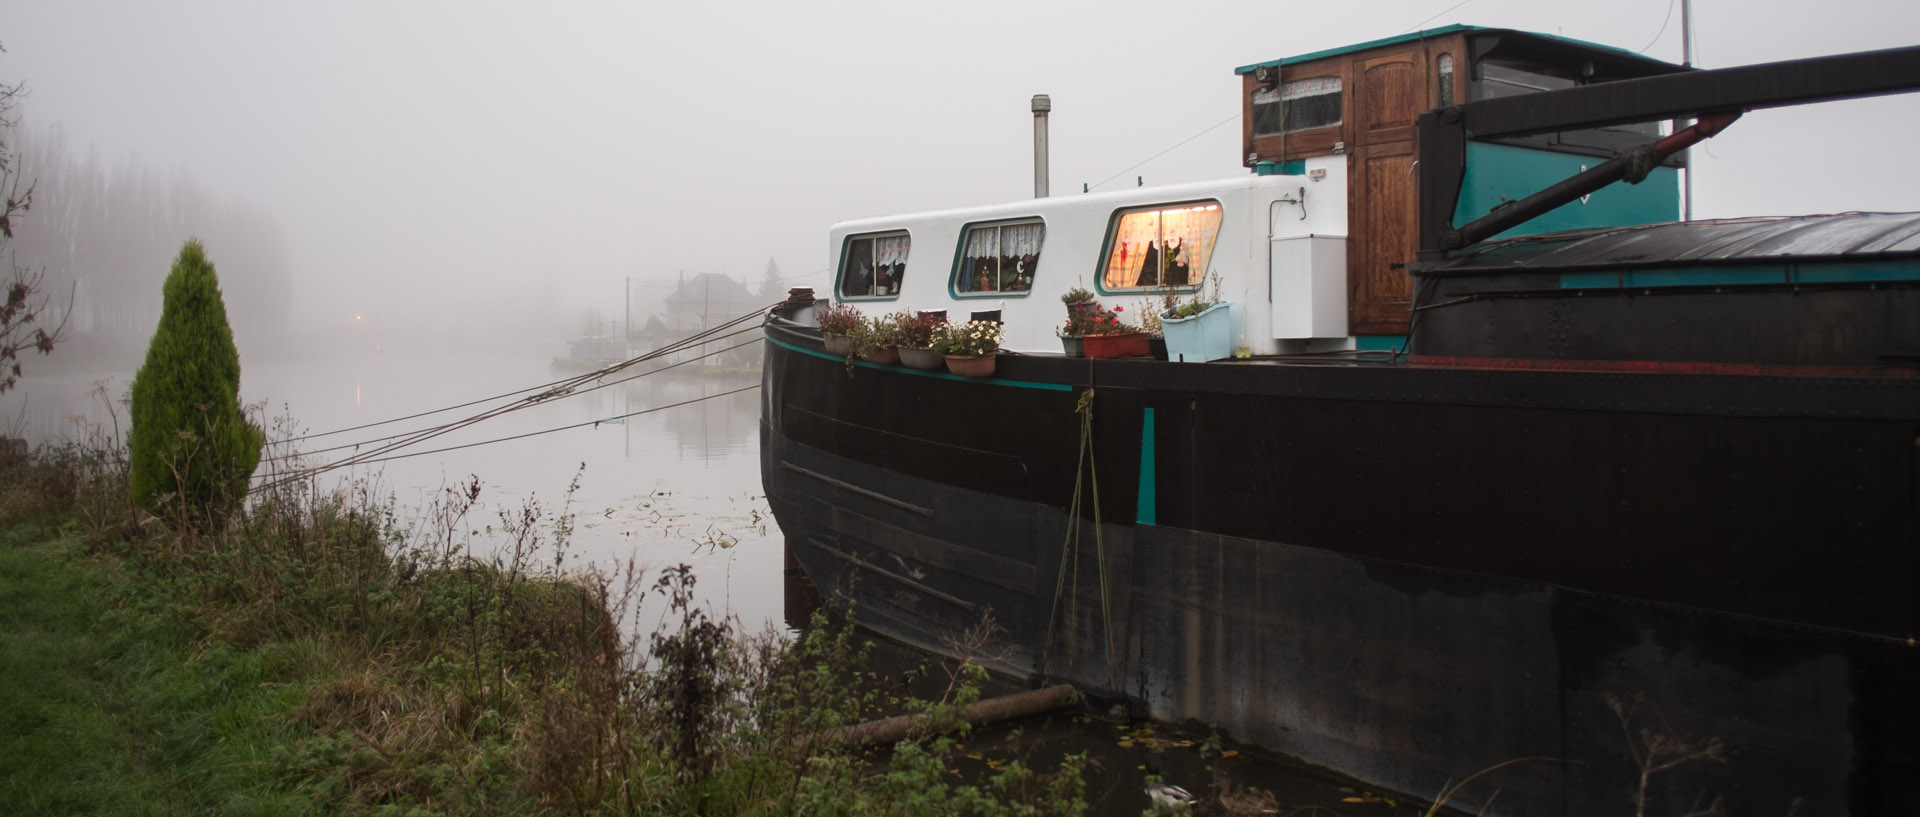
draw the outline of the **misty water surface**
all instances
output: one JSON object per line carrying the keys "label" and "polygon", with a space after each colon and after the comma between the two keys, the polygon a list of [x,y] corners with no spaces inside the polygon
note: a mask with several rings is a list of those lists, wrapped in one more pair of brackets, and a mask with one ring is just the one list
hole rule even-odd
{"label": "misty water surface", "polygon": [[[635,562],[655,569],[684,561],[697,567],[699,593],[716,610],[732,611],[750,632],[782,621],[783,562],[780,538],[762,497],[757,457],[758,374],[688,374],[684,368],[544,402],[410,447],[403,454],[451,447],[686,403],[612,423],[336,471],[320,477],[322,486],[364,481],[395,501],[404,521],[446,489],[478,476],[485,510],[471,519],[499,527],[498,510],[518,512],[525,500],[537,501],[550,515],[570,510],[575,518],[568,568]],[[552,369],[549,350],[532,346],[520,354],[388,353],[372,350],[301,362],[243,362],[242,400],[263,406],[268,419],[287,418],[308,435],[388,420],[548,383],[572,374]],[[77,435],[82,423],[110,426],[113,418],[90,392],[100,382],[116,401],[124,397],[131,373],[51,373],[31,360],[19,387],[0,401],[17,431],[37,443]],[[301,440],[297,445],[308,451],[358,443],[466,418],[507,401],[501,400],[394,424]],[[481,536],[475,546],[499,546],[505,538]],[[334,461],[354,453],[351,449],[317,455]],[[577,475],[580,483],[568,504],[567,488]],[[745,388],[741,393],[714,399],[701,398]]]}

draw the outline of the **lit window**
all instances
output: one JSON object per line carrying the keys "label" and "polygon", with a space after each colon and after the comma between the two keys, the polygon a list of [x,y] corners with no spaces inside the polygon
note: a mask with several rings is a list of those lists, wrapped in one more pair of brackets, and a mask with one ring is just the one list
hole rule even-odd
{"label": "lit window", "polygon": [[1342,123],[1342,88],[1340,77],[1317,77],[1287,82],[1278,87],[1256,91],[1253,98],[1254,134],[1260,136],[1288,133],[1338,125]]}
{"label": "lit window", "polygon": [[1037,221],[972,226],[966,231],[959,265],[955,272],[952,289],[959,294],[972,294],[990,292],[1023,293],[1030,291],[1041,252],[1045,231],[1044,223]]}
{"label": "lit window", "polygon": [[846,240],[839,280],[839,296],[846,298],[875,297],[897,297],[906,269],[910,245],[910,236],[903,232],[899,233],[850,236]]}
{"label": "lit window", "polygon": [[1204,278],[1221,222],[1221,211],[1217,202],[1200,202],[1120,211],[1107,236],[1108,257],[1100,281],[1105,289],[1197,286]]}

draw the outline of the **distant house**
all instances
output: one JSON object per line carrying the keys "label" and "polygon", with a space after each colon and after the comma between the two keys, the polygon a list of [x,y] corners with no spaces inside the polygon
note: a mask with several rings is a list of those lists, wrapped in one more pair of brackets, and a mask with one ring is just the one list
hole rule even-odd
{"label": "distant house", "polygon": [[[683,280],[672,294],[664,299],[664,326],[671,338],[682,338],[742,317],[762,313],[769,304],[762,298],[751,293],[745,285],[721,274],[701,273]],[[728,365],[751,365],[758,362],[761,353],[757,345],[734,350],[719,360],[708,360]],[[699,353],[735,345],[750,338],[746,335],[738,335],[715,343],[713,347]],[[648,327],[651,331],[655,327],[650,320]]]}
{"label": "distant house", "polygon": [[664,300],[666,327],[683,335],[722,324],[739,317],[760,312],[767,304],[750,292],[746,286],[721,274],[702,273],[683,280],[673,293]]}

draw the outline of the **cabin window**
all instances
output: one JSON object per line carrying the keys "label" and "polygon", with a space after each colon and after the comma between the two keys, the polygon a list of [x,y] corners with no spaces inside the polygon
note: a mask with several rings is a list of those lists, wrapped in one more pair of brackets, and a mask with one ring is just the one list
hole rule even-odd
{"label": "cabin window", "polygon": [[1196,202],[1119,211],[1113,220],[1107,238],[1107,259],[1100,280],[1101,287],[1109,291],[1117,289],[1197,286],[1204,278],[1221,223],[1221,210],[1217,202]]}
{"label": "cabin window", "polygon": [[971,226],[965,232],[960,260],[953,279],[953,290],[956,294],[1005,293],[1026,294],[1031,288],[1045,236],[1045,224],[1037,220]]}
{"label": "cabin window", "polygon": [[1253,97],[1254,132],[1257,137],[1335,126],[1342,124],[1342,87],[1340,77],[1317,77],[1286,82],[1278,87],[1256,91]]}
{"label": "cabin window", "polygon": [[1450,54],[1444,52],[1436,59],[1438,82],[1438,102],[1437,107],[1443,108],[1453,106],[1455,97],[1454,88],[1454,61]]}
{"label": "cabin window", "polygon": [[[1488,56],[1473,65],[1474,79],[1468,93],[1473,100],[1513,97],[1542,91],[1561,90],[1583,84],[1573,69],[1513,58]],[[1658,123],[1625,123],[1609,126],[1502,140],[1519,144],[1532,141],[1543,147],[1556,149],[1562,146],[1597,151],[1595,155],[1607,155],[1635,143],[1638,136],[1657,137]],[[1624,142],[1620,134],[1627,135]]]}
{"label": "cabin window", "polygon": [[903,232],[849,236],[845,242],[839,278],[839,296],[847,298],[880,297],[897,297],[906,270],[910,246],[910,236]]}

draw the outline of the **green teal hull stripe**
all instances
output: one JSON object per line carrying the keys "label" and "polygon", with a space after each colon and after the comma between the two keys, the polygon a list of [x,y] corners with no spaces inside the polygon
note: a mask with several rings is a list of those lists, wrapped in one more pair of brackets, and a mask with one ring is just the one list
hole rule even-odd
{"label": "green teal hull stripe", "polygon": [[1155,477],[1155,410],[1149,407],[1144,409],[1142,428],[1136,522],[1140,524],[1157,524]]}
{"label": "green teal hull stripe", "polygon": [[1901,261],[1873,263],[1794,264],[1758,266],[1666,269],[1656,268],[1611,272],[1564,273],[1560,277],[1560,287],[1566,289],[1607,289],[1611,288],[1777,284],[1871,283],[1920,280],[1920,260],[1905,259]]}
{"label": "green teal hull stripe", "polygon": [[1404,348],[1407,339],[1406,335],[1362,335],[1355,337],[1355,348],[1360,351],[1397,351]]}
{"label": "green teal hull stripe", "polygon": [[[914,369],[906,367],[881,365],[854,359],[853,366],[885,371],[892,373],[951,380],[961,382],[990,384],[997,386],[1068,392],[1074,391],[1071,385],[1012,380],[997,378],[980,378],[964,377],[947,373]],[[845,361],[842,357],[799,347],[767,336],[766,342],[794,352],[839,363]]]}

